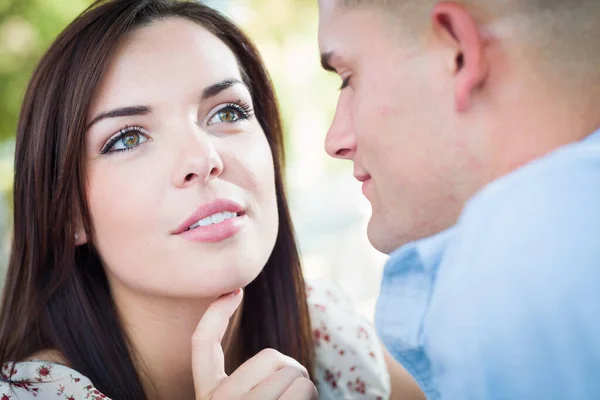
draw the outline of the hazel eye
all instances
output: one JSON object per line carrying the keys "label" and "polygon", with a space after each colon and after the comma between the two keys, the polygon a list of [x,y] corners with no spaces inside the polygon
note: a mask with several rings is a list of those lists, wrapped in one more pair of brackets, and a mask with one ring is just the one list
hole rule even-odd
{"label": "hazel eye", "polygon": [[121,142],[124,148],[134,147],[135,146],[139,144],[141,140],[140,134],[133,132],[127,134],[121,138],[120,142]]}
{"label": "hazel eye", "polygon": [[234,123],[249,119],[253,115],[252,110],[248,104],[243,102],[240,100],[234,103],[228,103],[224,105],[214,113],[208,121],[208,125],[213,125],[221,123]]}
{"label": "hazel eye", "polygon": [[110,139],[107,142],[101,151],[101,154],[113,153],[117,152],[130,150],[149,140],[149,138],[142,127],[127,127],[122,129]]}
{"label": "hazel eye", "polygon": [[237,121],[242,118],[241,117],[239,113],[239,112],[229,109],[225,109],[220,111],[214,116],[218,119],[219,122],[233,122]]}

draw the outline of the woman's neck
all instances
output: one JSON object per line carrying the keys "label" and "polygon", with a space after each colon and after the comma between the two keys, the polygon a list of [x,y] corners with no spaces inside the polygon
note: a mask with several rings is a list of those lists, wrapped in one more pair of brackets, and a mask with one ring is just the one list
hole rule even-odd
{"label": "woman's neck", "polygon": [[[192,370],[191,343],[192,336],[199,322],[212,300],[202,299],[175,299],[141,295],[127,290],[113,290],[113,295],[127,336],[129,340],[136,368],[148,397],[155,400],[179,399],[195,399]],[[238,364],[241,360],[243,342],[239,336],[240,328],[241,306],[232,319],[227,333],[223,341],[223,345],[226,356],[226,367]]]}

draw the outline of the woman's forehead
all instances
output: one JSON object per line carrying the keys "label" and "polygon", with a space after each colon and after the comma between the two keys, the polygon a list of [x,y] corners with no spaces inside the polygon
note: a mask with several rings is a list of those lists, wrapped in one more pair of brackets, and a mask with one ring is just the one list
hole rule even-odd
{"label": "woman's forehead", "polygon": [[101,83],[96,91],[93,108],[102,107],[107,103],[148,103],[154,100],[164,100],[170,97],[182,96],[186,94],[197,96],[198,92],[215,83],[229,79],[242,80],[237,59],[229,47],[213,34],[197,23],[180,17],[173,17],[164,20],[160,20],[136,29],[129,34],[120,45],[110,63]]}

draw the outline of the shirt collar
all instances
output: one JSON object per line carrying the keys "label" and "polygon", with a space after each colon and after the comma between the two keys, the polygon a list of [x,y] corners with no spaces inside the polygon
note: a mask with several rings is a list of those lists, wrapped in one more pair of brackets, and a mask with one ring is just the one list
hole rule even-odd
{"label": "shirt collar", "polygon": [[597,130],[582,140],[586,142],[600,141],[600,129]]}
{"label": "shirt collar", "polygon": [[445,230],[433,235],[417,241],[411,242],[401,247],[390,254],[389,264],[394,264],[401,263],[407,256],[413,252],[416,252],[422,265],[423,270],[430,272],[434,272],[437,268],[446,247],[456,230],[456,226],[454,226]]}
{"label": "shirt collar", "polygon": [[[399,248],[390,254],[389,264],[396,264],[402,261],[410,254],[415,251],[418,255],[424,270],[430,272],[434,272],[439,264],[446,248],[451,239],[454,235],[457,229],[456,225],[443,231],[423,239],[411,242]],[[600,128],[582,140],[587,142],[600,141]]]}

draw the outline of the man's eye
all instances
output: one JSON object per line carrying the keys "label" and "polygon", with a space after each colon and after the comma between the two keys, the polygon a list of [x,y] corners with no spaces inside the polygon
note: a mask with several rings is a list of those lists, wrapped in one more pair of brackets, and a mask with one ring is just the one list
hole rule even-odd
{"label": "man's eye", "polygon": [[343,79],[342,82],[340,89],[341,90],[345,89],[349,85],[351,77],[347,77]]}

